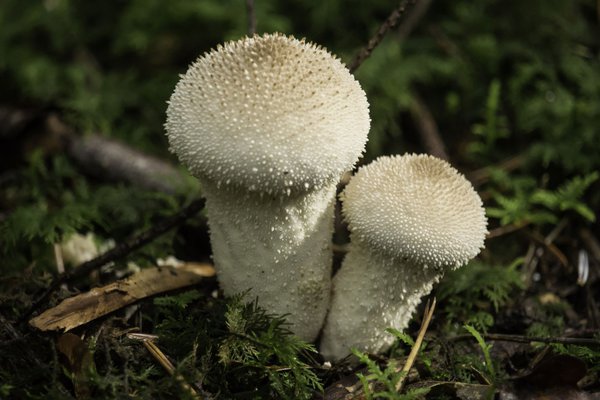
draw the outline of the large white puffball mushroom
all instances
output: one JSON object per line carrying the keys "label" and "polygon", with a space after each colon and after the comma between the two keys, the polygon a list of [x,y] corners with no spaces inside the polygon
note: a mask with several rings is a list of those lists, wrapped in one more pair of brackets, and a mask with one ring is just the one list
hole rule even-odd
{"label": "large white puffball mushroom", "polygon": [[349,225],[351,243],[341,268],[333,279],[332,305],[326,322],[321,343],[321,351],[326,359],[337,360],[347,356],[352,348],[371,353],[383,352],[393,343],[393,337],[384,330],[390,327],[405,329],[421,297],[427,294],[446,271],[458,268],[477,255],[484,246],[487,222],[481,200],[468,180],[445,161],[428,155],[407,154],[402,156],[382,157],[359,170],[342,192],[343,214]]}
{"label": "large white puffball mushroom", "polygon": [[229,42],[205,54],[193,63],[177,85],[168,105],[166,128],[171,149],[200,181],[207,201],[206,205],[215,265],[219,281],[226,295],[247,291],[270,313],[289,314],[292,331],[305,340],[314,340],[322,325],[329,304],[331,256],[330,242],[333,226],[333,207],[336,185],[342,173],[351,169],[364,150],[370,123],[367,99],[359,84],[340,61],[322,47],[279,34],[268,34]]}

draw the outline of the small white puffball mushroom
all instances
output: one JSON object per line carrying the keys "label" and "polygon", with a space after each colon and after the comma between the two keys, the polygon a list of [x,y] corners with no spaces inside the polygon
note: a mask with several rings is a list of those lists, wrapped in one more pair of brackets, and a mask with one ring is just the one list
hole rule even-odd
{"label": "small white puffball mushroom", "polygon": [[352,348],[371,353],[383,352],[393,343],[393,337],[384,330],[390,327],[405,329],[422,296],[427,294],[446,271],[458,268],[477,255],[484,246],[487,222],[481,200],[468,180],[445,161],[428,155],[410,155],[383,157],[360,169],[350,181],[341,196],[344,217],[349,225],[351,244],[341,267],[333,280],[332,304],[327,318],[321,343],[321,352],[326,359],[337,360],[347,356]]}
{"label": "small white puffball mushroom", "polygon": [[100,252],[96,243],[94,233],[89,232],[84,235],[77,233],[71,235],[60,243],[60,247],[62,255],[62,258],[65,264],[69,264],[73,266],[77,266],[96,257]]}
{"label": "small white puffball mushroom", "polygon": [[370,123],[367,99],[359,84],[339,60],[319,46],[279,34],[265,34],[227,43],[205,54],[192,64],[177,85],[168,105],[166,128],[171,149],[200,181],[206,201],[206,207],[217,276],[226,296],[249,290],[251,297],[258,297],[259,304],[271,313],[287,314],[293,332],[304,340],[314,340],[322,326],[329,302],[332,253],[330,247],[336,184],[342,173],[351,169],[364,150]]}

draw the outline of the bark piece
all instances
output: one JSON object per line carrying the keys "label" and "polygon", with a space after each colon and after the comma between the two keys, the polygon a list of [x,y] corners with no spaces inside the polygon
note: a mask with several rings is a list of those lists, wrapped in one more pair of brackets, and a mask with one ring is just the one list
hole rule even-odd
{"label": "bark piece", "polygon": [[88,292],[80,294],[64,300],[58,305],[44,312],[29,321],[32,326],[43,331],[54,330],[62,330],[67,331],[103,316],[139,300],[156,294],[192,285],[200,282],[205,278],[214,276],[215,272],[212,266],[207,264],[200,264],[188,263],[178,268],[172,267],[159,267],[146,269],[126,279],[117,281],[103,287],[93,289]]}

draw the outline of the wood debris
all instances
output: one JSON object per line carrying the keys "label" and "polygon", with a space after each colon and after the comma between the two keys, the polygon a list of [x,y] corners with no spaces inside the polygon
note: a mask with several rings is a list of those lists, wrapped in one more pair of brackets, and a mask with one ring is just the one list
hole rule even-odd
{"label": "wood debris", "polygon": [[46,311],[29,321],[32,326],[43,331],[54,330],[61,330],[68,331],[147,297],[168,291],[196,284],[207,278],[215,275],[214,268],[208,264],[186,263],[179,267],[165,266],[145,269],[138,273],[125,279],[117,281],[103,287],[93,289],[88,292],[80,294],[64,300],[58,305]]}

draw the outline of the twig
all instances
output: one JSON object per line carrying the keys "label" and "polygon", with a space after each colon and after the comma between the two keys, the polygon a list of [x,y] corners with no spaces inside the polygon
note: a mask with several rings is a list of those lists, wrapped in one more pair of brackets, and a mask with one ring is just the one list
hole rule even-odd
{"label": "twig", "polygon": [[150,340],[143,340],[142,342],[144,346],[150,353],[161,365],[171,376],[175,376],[175,378],[183,389],[187,391],[193,398],[197,399],[201,399],[201,398],[194,388],[185,381],[185,380],[180,374],[176,373],[175,368],[168,358],[166,356],[154,342]]}
{"label": "twig", "polygon": [[596,293],[591,289],[591,285],[585,285],[586,303],[586,308],[588,319],[588,325],[593,327],[597,329],[600,325],[600,312],[597,305],[596,301],[594,297]]}
{"label": "twig", "polygon": [[69,139],[67,146],[67,154],[90,175],[114,181],[122,181],[129,182],[142,187],[170,194],[176,194],[184,188],[186,183],[181,172],[165,161],[149,156],[127,146],[123,143],[97,135],[84,136],[72,135]]}
{"label": "twig", "polygon": [[582,228],[579,232],[579,236],[582,241],[587,249],[592,255],[597,262],[600,262],[600,243],[590,230],[586,228]]}
{"label": "twig", "polygon": [[530,242],[526,253],[524,257],[523,266],[524,266],[525,282],[525,288],[529,288],[533,280],[533,275],[536,269],[538,263],[538,259],[536,256],[537,246],[532,242]]}
{"label": "twig", "polygon": [[413,92],[412,95],[413,101],[410,108],[410,111],[427,153],[444,160],[449,160],[444,143],[440,135],[437,124],[429,108],[419,95]]}
{"label": "twig", "polygon": [[[35,148],[42,148],[45,154],[63,153],[69,156],[86,174],[106,180],[125,182],[144,188],[176,195],[189,186],[191,181],[185,178],[185,174],[171,164],[159,158],[148,155],[119,141],[107,138],[100,134],[84,135],[77,134],[73,128],[63,122],[57,113],[40,110],[34,111],[23,109],[6,109],[0,106],[0,137],[5,136],[16,142],[0,150],[0,158],[3,162],[11,159],[18,160]],[[18,178],[18,174],[12,173],[0,174],[0,186]]]}
{"label": "twig", "polygon": [[171,164],[163,160],[143,153],[128,146],[124,143],[97,134],[89,135],[77,135],[72,128],[64,123],[56,114],[51,113],[45,117],[44,137],[47,142],[56,143],[53,151],[63,151],[81,167],[83,171],[89,175],[112,181],[122,181],[131,183],[137,186],[170,194],[177,194],[188,185],[182,173]]}
{"label": "twig", "polygon": [[486,239],[490,239],[502,236],[520,230],[530,224],[528,223],[521,223],[519,224],[512,224],[499,227],[492,230],[486,235]]}
{"label": "twig", "polygon": [[435,25],[428,25],[428,32],[432,35],[435,40],[438,47],[450,56],[458,59],[459,61],[464,62],[465,58],[462,53],[459,46],[450,39],[439,26]]}
{"label": "twig", "polygon": [[174,215],[162,220],[149,229],[137,235],[133,235],[126,239],[110,250],[89,261],[82,263],[77,267],[60,275],[55,278],[50,286],[30,308],[22,319],[28,319],[31,314],[46,301],[51,294],[61,286],[62,284],[84,276],[108,263],[121,258],[142,247],[173,228],[181,224],[204,208],[205,203],[204,199],[197,199]]}
{"label": "twig", "polygon": [[420,0],[413,8],[406,18],[402,25],[398,29],[398,39],[402,41],[406,39],[417,25],[426,13],[430,6],[433,0]]}
{"label": "twig", "polygon": [[[474,186],[479,186],[486,182],[490,179],[490,172],[491,168],[488,166],[485,167],[466,174],[467,178],[471,181]],[[524,155],[518,155],[503,161],[498,164],[493,166],[493,168],[505,170],[503,171],[507,172],[511,172],[519,168],[523,165],[524,161]]]}
{"label": "twig", "polygon": [[399,20],[409,7],[415,4],[419,0],[403,0],[400,6],[393,10],[389,16],[379,28],[375,35],[370,39],[366,47],[362,48],[351,63],[349,69],[351,73],[354,73],[371,54],[375,48],[379,45],[387,33],[392,29],[397,26]]}
{"label": "twig", "polygon": [[539,233],[528,230],[527,235],[535,241],[544,246],[550,253],[554,255],[557,259],[564,267],[568,267],[568,260],[564,253],[557,247],[551,243],[547,243],[546,239],[539,234]]}
{"label": "twig", "polygon": [[[53,246],[57,271],[59,275],[64,273],[65,271],[63,255],[62,250],[59,243],[54,243]],[[63,290],[67,288],[65,284],[64,284],[60,286]]]}
{"label": "twig", "polygon": [[253,36],[256,32],[256,17],[255,13],[254,0],[246,0],[247,19],[248,29],[248,34],[249,36]]}
{"label": "twig", "polygon": [[[494,341],[501,341],[521,343],[529,343],[533,342],[566,344],[581,345],[600,345],[600,340],[589,338],[552,337],[532,337],[520,335],[504,334],[480,334],[484,339]],[[473,339],[473,336],[469,334],[459,335],[448,338],[449,341],[460,341]]]}
{"label": "twig", "polygon": [[562,218],[561,220],[544,239],[544,243],[545,245],[549,245],[553,243],[560,234],[566,227],[568,224],[568,219],[566,218]]}
{"label": "twig", "polygon": [[402,369],[402,374],[399,379],[396,385],[396,391],[400,392],[407,376],[415,361],[421,346],[423,339],[433,315],[435,309],[436,303],[436,298],[434,298],[430,306],[430,302],[428,301],[425,308],[423,320],[416,340],[412,348],[407,360]]}
{"label": "twig", "polygon": [[[10,343],[15,347],[16,343],[23,342],[26,338],[22,333],[15,328],[1,313],[0,315],[0,327],[2,327],[4,332],[11,338]],[[43,368],[45,365],[36,355],[25,342],[17,345],[19,346],[23,353],[25,355],[35,362],[39,366]],[[2,343],[3,346],[6,343]]]}
{"label": "twig", "polygon": [[61,274],[65,272],[64,262],[61,248],[59,243],[54,243],[53,247],[54,251],[55,261],[58,274]]}

